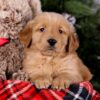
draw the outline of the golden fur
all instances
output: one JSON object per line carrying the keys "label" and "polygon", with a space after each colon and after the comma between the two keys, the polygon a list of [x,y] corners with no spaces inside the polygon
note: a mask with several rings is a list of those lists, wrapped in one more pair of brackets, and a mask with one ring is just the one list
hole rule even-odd
{"label": "golden fur", "polygon": [[[25,58],[23,62],[24,70],[28,73],[31,80],[31,81],[35,83],[37,87],[42,88],[47,88],[51,83],[52,85],[52,87],[58,89],[62,89],[69,86],[70,84],[83,81],[90,80],[92,76],[92,75],[88,69],[83,63],[78,56],[76,52],[77,47],[78,49],[79,43],[79,42],[73,26],[67,21],[66,21],[62,15],[55,13],[47,12],[43,12],[37,16],[30,22],[28,24],[25,28],[20,34],[20,38],[21,40],[25,45],[27,47],[25,51]],[[50,46],[47,41],[51,38],[52,38],[56,40],[57,42],[54,48],[50,47]]]}

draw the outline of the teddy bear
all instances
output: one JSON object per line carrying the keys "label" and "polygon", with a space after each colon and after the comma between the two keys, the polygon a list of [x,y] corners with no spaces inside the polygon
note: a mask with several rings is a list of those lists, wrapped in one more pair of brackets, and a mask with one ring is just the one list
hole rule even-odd
{"label": "teddy bear", "polygon": [[0,0],[0,79],[4,79],[2,80],[9,79],[19,79],[21,78],[23,80],[28,79],[28,77],[26,73],[22,71],[22,62],[24,55],[24,48],[23,44],[21,44],[19,37],[19,33],[24,27],[27,23],[29,21],[38,14],[41,13],[41,5],[40,0]]}

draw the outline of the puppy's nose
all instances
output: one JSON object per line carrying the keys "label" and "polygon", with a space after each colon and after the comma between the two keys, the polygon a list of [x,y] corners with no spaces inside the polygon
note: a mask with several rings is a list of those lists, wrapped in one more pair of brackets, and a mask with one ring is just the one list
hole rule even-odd
{"label": "puppy's nose", "polygon": [[58,42],[54,39],[49,39],[48,42],[50,46],[53,46]]}

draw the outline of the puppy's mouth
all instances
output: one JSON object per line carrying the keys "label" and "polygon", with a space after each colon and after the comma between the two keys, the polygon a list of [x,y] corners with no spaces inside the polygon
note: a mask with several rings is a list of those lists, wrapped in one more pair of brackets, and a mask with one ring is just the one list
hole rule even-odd
{"label": "puppy's mouth", "polygon": [[46,55],[50,56],[55,55],[56,51],[56,48],[54,47],[49,47],[47,48],[43,50],[42,49],[42,54],[45,55]]}
{"label": "puppy's mouth", "polygon": [[48,50],[51,51],[55,51],[56,48],[54,46],[52,47],[48,47],[47,51]]}

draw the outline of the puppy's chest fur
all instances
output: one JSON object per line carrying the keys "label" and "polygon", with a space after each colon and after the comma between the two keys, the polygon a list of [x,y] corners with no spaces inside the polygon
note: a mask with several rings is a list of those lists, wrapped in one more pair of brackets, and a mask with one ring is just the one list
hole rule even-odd
{"label": "puppy's chest fur", "polygon": [[61,59],[57,57],[48,56],[44,56],[41,54],[37,52],[33,52],[33,53],[28,52],[28,53],[25,58],[24,63],[25,68],[28,68],[30,71],[30,67],[32,70],[37,69],[38,70],[49,69],[50,72],[51,70],[51,75],[55,69],[55,67],[56,69],[58,65],[59,67],[61,60]]}
{"label": "puppy's chest fur", "polygon": [[54,77],[58,74],[62,72],[66,72],[64,71],[68,70],[72,71],[73,69],[75,72],[76,68],[75,69],[69,66],[66,65],[70,65],[67,63],[70,63],[71,59],[70,61],[70,57],[65,57],[63,58],[59,57],[55,56],[57,57],[49,56],[43,56],[40,52],[36,52],[30,51],[28,52],[26,52],[26,56],[23,63],[24,69],[29,75],[32,79],[33,80],[38,76],[44,75],[48,75]]}

